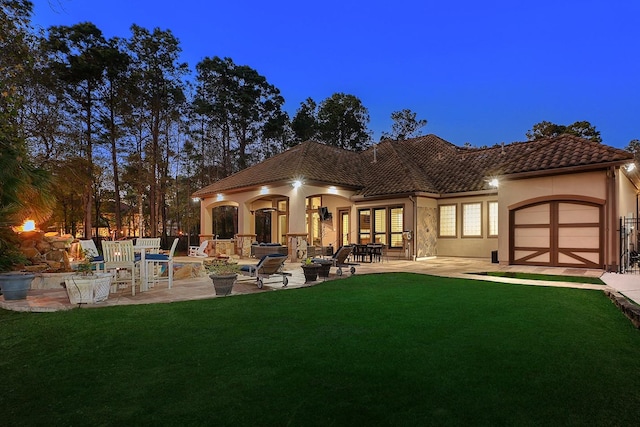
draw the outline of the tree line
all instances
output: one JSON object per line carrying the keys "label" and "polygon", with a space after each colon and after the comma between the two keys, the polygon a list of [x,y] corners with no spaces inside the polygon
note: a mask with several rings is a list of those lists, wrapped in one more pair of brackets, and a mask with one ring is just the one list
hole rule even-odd
{"label": "tree line", "polygon": [[[0,84],[13,90],[13,108],[2,120],[12,124],[13,146],[20,147],[37,173],[47,172],[51,178],[49,192],[55,199],[48,223],[61,225],[63,231],[76,235],[81,228],[85,237],[97,235],[99,227],[109,227],[118,238],[124,229],[132,229],[134,218],[144,218],[136,234],[158,236],[185,229],[186,223],[199,224],[198,210],[189,197],[193,191],[309,139],[352,150],[363,150],[371,144],[368,111],[356,96],[337,92],[318,104],[310,98],[303,102],[292,119],[283,109],[285,100],[277,88],[250,66],[236,64],[231,58],[207,57],[195,65],[195,76],[180,58],[180,43],[170,30],[147,29],[134,24],[128,37],[105,38],[101,30],[89,21],[69,26],[52,26],[44,32],[34,31],[30,21],[33,5],[29,0],[8,0],[1,4],[2,74]],[[11,73],[7,73],[10,58],[15,64]]]}

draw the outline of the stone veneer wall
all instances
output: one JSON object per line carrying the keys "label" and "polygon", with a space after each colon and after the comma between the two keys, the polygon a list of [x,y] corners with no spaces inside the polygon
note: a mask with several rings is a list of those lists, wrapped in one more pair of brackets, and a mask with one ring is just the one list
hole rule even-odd
{"label": "stone veneer wall", "polygon": [[306,259],[308,255],[308,244],[307,240],[308,236],[306,233],[287,233],[288,244],[289,258],[291,262],[297,262]]}
{"label": "stone veneer wall", "polygon": [[416,240],[416,258],[430,257],[436,255],[437,241],[437,209],[429,207],[417,207],[417,235],[415,236]]}
{"label": "stone veneer wall", "polygon": [[235,236],[236,240],[236,253],[243,257],[249,257],[251,253],[251,244],[256,240],[256,234],[238,234]]}

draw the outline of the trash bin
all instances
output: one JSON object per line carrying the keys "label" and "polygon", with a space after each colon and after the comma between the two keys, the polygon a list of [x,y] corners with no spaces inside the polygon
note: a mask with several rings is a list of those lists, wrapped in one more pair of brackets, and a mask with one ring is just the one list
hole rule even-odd
{"label": "trash bin", "polygon": [[498,252],[499,251],[495,250],[491,252],[491,262],[494,263],[498,263]]}

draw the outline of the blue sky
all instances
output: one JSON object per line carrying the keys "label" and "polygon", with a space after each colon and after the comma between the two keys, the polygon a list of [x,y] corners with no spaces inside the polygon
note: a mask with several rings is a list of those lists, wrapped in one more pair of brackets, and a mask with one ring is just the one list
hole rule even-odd
{"label": "blue sky", "polygon": [[235,63],[252,67],[280,90],[286,101],[285,108],[292,117],[302,101],[311,96],[317,103],[339,91],[357,96],[369,110],[374,142],[391,127],[390,113],[407,107],[429,122],[422,132],[433,133],[459,146],[467,142],[477,146],[525,140],[525,133],[541,120],[567,125],[585,119],[601,132],[605,144],[623,148],[633,139],[640,139],[640,1],[632,0],[458,1],[405,0],[383,1],[324,0],[317,2],[274,0],[179,0],[35,0],[33,23],[44,28],[89,21],[97,25],[107,37],[129,37],[132,23],[148,28],[170,29],[182,44],[182,59],[192,68],[206,56],[231,57]]}

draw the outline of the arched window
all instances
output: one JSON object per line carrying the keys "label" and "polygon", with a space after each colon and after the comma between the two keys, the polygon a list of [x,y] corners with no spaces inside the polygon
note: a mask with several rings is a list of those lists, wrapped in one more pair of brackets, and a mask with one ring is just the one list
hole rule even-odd
{"label": "arched window", "polygon": [[213,234],[218,236],[221,239],[232,239],[238,231],[238,208],[234,206],[219,206],[212,209],[213,225]]}

